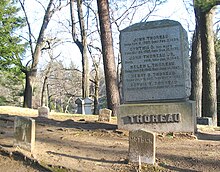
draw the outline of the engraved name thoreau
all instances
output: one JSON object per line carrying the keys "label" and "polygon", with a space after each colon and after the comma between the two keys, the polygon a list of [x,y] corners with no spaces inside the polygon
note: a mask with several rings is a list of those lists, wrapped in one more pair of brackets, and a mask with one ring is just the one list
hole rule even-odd
{"label": "engraved name thoreau", "polygon": [[179,123],[181,119],[181,117],[180,113],[170,113],[168,114],[162,114],[146,115],[139,115],[127,116],[129,119],[129,123],[132,124],[150,123]]}

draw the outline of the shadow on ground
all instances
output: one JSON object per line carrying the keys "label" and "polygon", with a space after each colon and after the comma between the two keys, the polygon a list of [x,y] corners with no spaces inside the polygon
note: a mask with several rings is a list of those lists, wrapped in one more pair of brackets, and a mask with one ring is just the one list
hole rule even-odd
{"label": "shadow on ground", "polygon": [[117,125],[113,124],[98,122],[90,122],[83,120],[79,121],[75,121],[70,119],[64,121],[60,121],[52,119],[45,118],[41,117],[36,117],[34,118],[37,124],[50,125],[58,127],[73,128],[77,129],[92,130],[100,129],[111,130],[115,130],[117,129]]}
{"label": "shadow on ground", "polygon": [[[51,125],[57,127],[73,128],[77,129],[92,130],[100,129],[111,130],[115,130],[117,129],[117,125],[113,124],[106,123],[95,121],[93,122],[87,121],[83,119],[78,121],[73,121],[75,120],[70,119],[63,121],[56,120],[42,117],[33,117],[31,118],[35,119],[36,123],[42,125]],[[6,114],[1,114],[0,116],[0,120],[3,121],[5,121],[7,126],[9,126],[8,121],[13,122],[9,125],[13,126],[14,116]]]}
{"label": "shadow on ground", "polygon": [[127,160],[123,161],[112,161],[104,159],[103,158],[99,159],[92,158],[79,156],[68,155],[63,153],[58,153],[51,151],[47,151],[48,154],[58,155],[59,156],[63,156],[76,159],[82,159],[90,161],[93,161],[105,163],[122,164],[127,164],[128,162]]}
{"label": "shadow on ground", "polygon": [[[209,170],[210,172],[213,171],[219,171],[219,161],[214,159],[208,159],[205,157],[190,157],[190,154],[189,156],[173,155],[169,154],[157,153],[157,157],[160,159],[164,159],[167,161],[175,159],[175,160],[174,164],[170,165],[161,163],[159,163],[159,167],[160,166],[167,169],[182,172],[197,172],[205,170],[200,168],[203,168],[199,165],[201,164],[206,165],[204,166],[210,167]],[[185,169],[184,167],[190,167],[189,169]],[[177,162],[181,162],[180,164]],[[195,170],[196,169],[198,170]]]}
{"label": "shadow on ground", "polygon": [[207,133],[201,132],[197,132],[196,135],[199,140],[203,140],[216,141],[220,141],[220,132],[219,134]]}
{"label": "shadow on ground", "polygon": [[161,163],[158,165],[168,170],[170,170],[180,172],[199,172],[199,171],[187,169],[181,168],[174,166],[163,164]]}

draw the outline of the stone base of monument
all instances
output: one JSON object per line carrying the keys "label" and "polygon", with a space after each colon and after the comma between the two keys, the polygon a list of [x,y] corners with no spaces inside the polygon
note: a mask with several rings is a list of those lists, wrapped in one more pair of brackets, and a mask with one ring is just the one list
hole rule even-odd
{"label": "stone base of monument", "polygon": [[208,126],[212,125],[212,118],[208,117],[197,117],[196,120],[197,120],[197,124],[202,125],[210,125]]}
{"label": "stone base of monument", "polygon": [[179,102],[175,102],[157,103],[132,104],[124,104],[120,105],[117,120],[119,130],[120,129],[129,130],[129,131],[141,129],[145,129],[149,131],[158,132],[190,132],[194,133],[196,130],[196,123],[195,106],[195,102],[191,101],[183,101]]}

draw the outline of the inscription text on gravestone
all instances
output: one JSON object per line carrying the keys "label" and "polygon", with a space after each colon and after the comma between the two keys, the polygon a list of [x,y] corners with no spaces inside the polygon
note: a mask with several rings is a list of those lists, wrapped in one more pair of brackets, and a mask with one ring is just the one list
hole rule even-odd
{"label": "inscription text on gravestone", "polygon": [[145,130],[137,130],[133,131],[130,131],[129,134],[129,160],[132,162],[139,162],[139,161],[150,164],[154,164],[155,162],[155,134],[151,132],[149,132]]}
{"label": "inscription text on gravestone", "polygon": [[122,59],[123,93],[124,102],[135,101],[143,101],[177,99],[186,99],[189,95],[190,89],[190,74],[187,73],[189,68],[188,49],[187,34],[180,24],[176,23],[166,27],[162,24],[160,27],[156,26],[148,29],[147,25],[145,30],[126,29],[121,31],[120,39]]}

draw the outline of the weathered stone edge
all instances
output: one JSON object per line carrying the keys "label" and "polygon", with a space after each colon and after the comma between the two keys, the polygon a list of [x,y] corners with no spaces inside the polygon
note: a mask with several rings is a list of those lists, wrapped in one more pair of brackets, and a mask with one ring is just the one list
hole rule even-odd
{"label": "weathered stone edge", "polygon": [[[159,28],[163,27],[178,26],[178,25],[181,26],[181,24],[177,21],[166,19],[162,19],[164,20],[158,20],[152,21],[142,22],[134,24],[120,31],[121,32],[128,32],[140,30],[151,29],[161,27]],[[160,23],[157,22],[162,22]]]}

